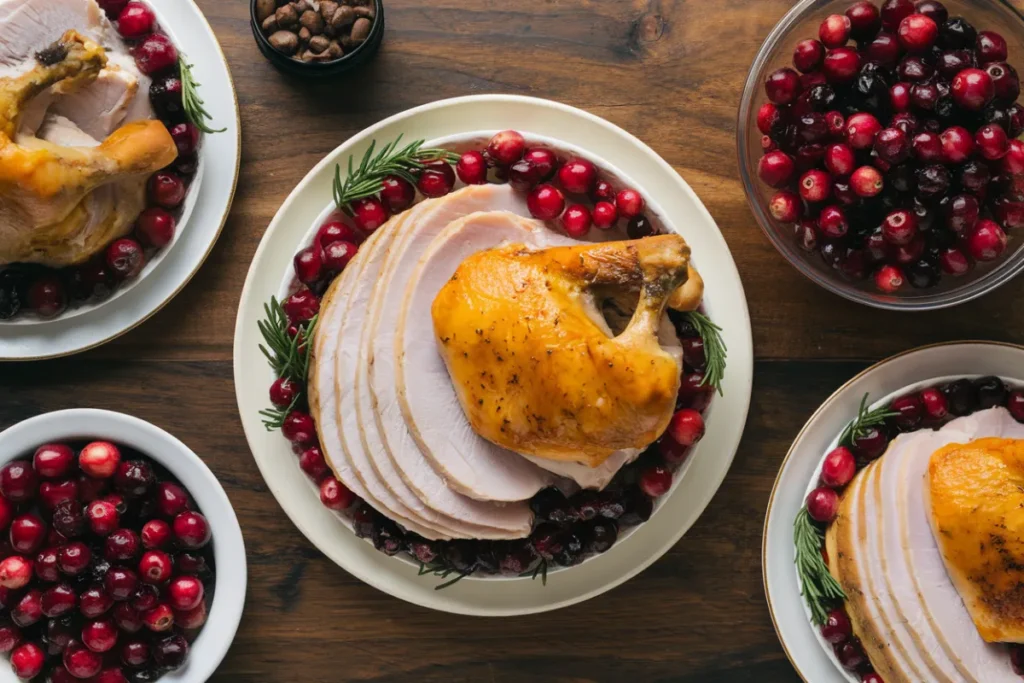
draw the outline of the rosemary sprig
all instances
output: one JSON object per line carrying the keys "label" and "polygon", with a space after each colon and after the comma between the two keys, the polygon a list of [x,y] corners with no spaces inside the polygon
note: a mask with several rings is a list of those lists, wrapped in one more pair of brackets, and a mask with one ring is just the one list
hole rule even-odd
{"label": "rosemary sprig", "polygon": [[796,553],[795,562],[801,585],[801,593],[807,602],[811,612],[813,622],[818,626],[824,623],[830,610],[837,604],[846,599],[846,595],[827,567],[821,552],[825,532],[813,521],[805,507],[799,511],[794,524],[794,541]]}
{"label": "rosemary sprig", "polygon": [[696,330],[703,340],[706,359],[706,370],[702,385],[709,384],[717,390],[719,394],[723,393],[721,385],[726,367],[727,355],[727,349],[721,334],[722,328],[714,323],[705,315],[697,311],[687,312],[686,317]]}
{"label": "rosemary sprig", "polygon": [[871,410],[868,409],[869,394],[864,394],[856,418],[847,425],[839,439],[840,445],[851,446],[854,440],[865,435],[867,429],[884,423],[888,418],[895,417],[898,413],[891,411],[888,405]]}
{"label": "rosemary sprig", "polygon": [[186,118],[202,132],[208,134],[224,132],[227,128],[213,129],[207,124],[206,120],[212,120],[212,117],[205,108],[203,99],[198,95],[198,88],[202,85],[194,79],[191,69],[192,65],[188,63],[183,55],[179,54],[178,62],[179,62],[180,79],[182,87],[182,97],[183,107]]}
{"label": "rosemary sprig", "polygon": [[441,148],[423,148],[424,140],[417,140],[401,148],[397,147],[403,136],[399,135],[395,140],[385,145],[374,155],[376,140],[372,141],[357,168],[353,168],[354,158],[349,156],[347,174],[343,182],[341,175],[341,164],[336,165],[333,189],[334,199],[338,208],[343,210],[353,201],[374,195],[382,189],[382,180],[389,175],[395,175],[415,184],[415,172],[423,168],[426,162],[441,159],[450,163],[456,162],[460,156],[455,153]]}
{"label": "rosemary sprig", "polygon": [[428,564],[421,562],[418,572],[418,576],[431,575],[445,579],[453,573],[458,575],[454,578],[437,585],[433,590],[443,590],[455,584],[467,576],[471,575],[473,572],[459,572],[436,560]]}
{"label": "rosemary sprig", "polygon": [[532,570],[527,570],[518,576],[523,577],[529,576],[532,580],[536,580],[539,575],[542,581],[542,585],[546,586],[548,563],[543,557]]}
{"label": "rosemary sprig", "polygon": [[318,316],[314,316],[310,321],[298,327],[298,333],[293,337],[288,334],[289,321],[280,303],[273,296],[268,304],[264,305],[266,318],[256,323],[266,343],[258,346],[278,378],[284,377],[297,384],[300,388],[292,402],[287,408],[282,409],[274,407],[260,411],[264,425],[269,432],[278,429],[283,425],[285,417],[304,399],[310,360],[307,343],[312,339]]}

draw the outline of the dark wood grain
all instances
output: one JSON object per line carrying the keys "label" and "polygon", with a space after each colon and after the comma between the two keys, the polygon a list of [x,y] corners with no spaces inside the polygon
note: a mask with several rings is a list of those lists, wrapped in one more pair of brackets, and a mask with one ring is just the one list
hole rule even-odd
{"label": "dark wood grain", "polygon": [[[742,81],[762,39],[791,3],[787,0],[523,0],[514,3],[489,0],[387,0],[387,34],[380,55],[363,72],[331,84],[307,84],[287,80],[263,59],[250,36],[246,0],[199,0],[228,57],[241,105],[244,147],[238,194],[222,238],[193,282],[161,313],[118,341],[73,359],[0,367],[0,428],[44,411],[85,406],[127,411],[174,432],[203,457],[223,482],[242,522],[250,566],[247,611],[236,641],[215,680],[231,683],[280,683],[357,681],[490,682],[675,681],[681,683],[791,683],[798,680],[780,648],[768,614],[761,581],[760,546],[765,508],[778,465],[805,419],[825,397],[867,363],[920,344],[963,338],[1024,339],[1024,278],[968,307],[922,315],[883,313],[854,305],[814,287],[779,257],[754,223],[741,190],[735,158],[735,117]],[[266,226],[292,188],[322,156],[355,132],[391,114],[435,99],[484,92],[520,93],[557,99],[601,115],[639,136],[676,167],[702,198],[723,231],[739,266],[749,299],[757,359],[752,411],[736,462],[709,510],[670,553],[630,583],[581,605],[543,616],[490,620],[447,616],[401,603],[357,581],[322,556],[293,527],[268,491],[253,463],[237,415],[232,382],[231,349],[235,312],[246,270]]]}

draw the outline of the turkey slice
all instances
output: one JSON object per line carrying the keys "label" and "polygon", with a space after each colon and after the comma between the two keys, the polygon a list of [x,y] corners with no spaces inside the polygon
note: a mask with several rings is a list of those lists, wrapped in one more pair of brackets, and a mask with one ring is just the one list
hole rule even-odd
{"label": "turkey slice", "polygon": [[110,22],[94,0],[0,0],[0,34],[4,35],[0,43],[0,76],[14,75],[28,70],[34,61],[34,55],[56,41],[68,30],[75,30],[82,35],[105,47],[121,43]]}
{"label": "turkey slice", "polygon": [[[529,214],[525,203],[508,185],[478,185],[465,188],[420,214],[415,223],[391,244],[375,289],[367,332],[369,385],[376,419],[386,449],[412,488],[418,491],[431,484],[419,472],[424,463],[424,455],[453,489],[469,497],[483,501],[512,502],[525,500],[553,482],[551,474],[512,454],[490,450],[484,453],[492,457],[469,462],[458,455],[465,452],[463,431],[469,424],[458,414],[458,421],[438,424],[452,439],[451,458],[434,458],[432,453],[418,446],[400,409],[397,391],[395,351],[397,327],[407,286],[419,288],[422,284],[413,280],[420,257],[437,236],[443,233],[442,240],[454,239],[475,252],[501,241],[522,239],[533,231],[559,237],[539,223],[520,217]],[[426,275],[428,280],[445,282],[452,273],[437,271],[433,266]],[[449,384],[449,377],[445,376],[419,379]],[[485,241],[473,240],[472,234],[482,235]],[[444,466],[448,460],[454,461],[453,466]],[[491,209],[491,213],[475,213]],[[429,319],[429,307],[424,311]]]}
{"label": "turkey slice", "polygon": [[[358,437],[353,433],[346,434],[338,417],[338,406],[345,393],[336,390],[336,358],[338,339],[356,277],[361,269],[364,251],[361,249],[324,295],[312,345],[308,383],[308,397],[311,414],[314,419],[325,459],[337,478],[357,495],[379,512],[409,530],[433,540],[447,540],[450,536],[427,527],[410,511],[393,500],[384,501],[388,496],[387,488],[372,478],[368,486],[356,471],[349,442],[358,442]],[[371,246],[386,231],[384,226],[364,243],[364,248]],[[368,462],[362,461],[364,470],[373,471]],[[365,456],[361,449],[357,455]]]}
{"label": "turkey slice", "polygon": [[[404,503],[432,523],[448,527],[456,537],[487,539],[509,539],[527,537],[532,525],[532,514],[525,502],[505,505],[474,500],[462,495],[448,486],[418,451],[401,453],[407,470],[398,470],[383,444],[381,434],[373,415],[374,410],[367,386],[369,377],[366,338],[362,335],[370,314],[369,299],[379,278],[387,246],[401,231],[394,229],[368,251],[364,271],[357,280],[345,326],[351,322],[351,334],[343,333],[338,360],[338,381],[355,390],[355,410],[351,417],[358,428],[363,447],[383,480]],[[458,200],[462,190],[442,198],[422,202],[407,213],[403,226],[414,226],[419,218],[438,204]]]}

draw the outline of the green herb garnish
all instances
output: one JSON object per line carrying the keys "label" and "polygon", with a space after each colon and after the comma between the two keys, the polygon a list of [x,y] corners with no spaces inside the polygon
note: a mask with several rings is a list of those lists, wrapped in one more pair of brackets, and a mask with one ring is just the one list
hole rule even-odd
{"label": "green herb garnish", "polygon": [[260,411],[265,426],[268,431],[280,428],[289,412],[295,409],[304,398],[310,359],[308,349],[317,321],[317,316],[306,323],[298,326],[298,333],[293,337],[287,332],[290,324],[281,304],[274,297],[264,306],[266,318],[257,323],[266,344],[258,345],[278,378],[286,378],[301,387],[291,405],[283,409],[274,407]]}
{"label": "green herb garnish", "polygon": [[865,394],[862,399],[857,416],[843,431],[839,439],[839,445],[851,446],[854,440],[865,436],[868,429],[883,424],[889,418],[898,416],[898,413],[891,411],[888,405],[871,410],[867,408],[869,395]]}
{"label": "green herb garnish", "polygon": [[425,163],[439,159],[449,163],[455,163],[459,158],[459,154],[440,148],[423,148],[424,140],[418,140],[399,149],[398,145],[402,138],[401,134],[395,140],[381,148],[378,153],[374,155],[376,140],[372,141],[357,169],[353,167],[353,157],[349,156],[347,176],[343,182],[341,175],[341,164],[336,164],[333,191],[335,203],[339,209],[345,210],[351,202],[377,194],[383,188],[383,180],[386,176],[394,175],[414,184],[416,183],[415,173],[424,167]]}
{"label": "green herb garnish", "polygon": [[706,366],[705,375],[701,385],[709,384],[717,390],[720,395],[723,393],[721,385],[726,367],[727,349],[721,334],[722,328],[715,324],[705,315],[697,311],[691,311],[685,314],[687,320],[694,326],[704,343],[704,348],[706,359]]}
{"label": "green herb garnish", "polygon": [[823,529],[811,519],[806,507],[802,507],[797,516],[794,525],[794,541],[796,553],[795,563],[801,584],[801,591],[810,609],[813,621],[817,626],[824,623],[830,610],[847,598],[844,591],[829,571],[822,554],[824,535]]}
{"label": "green herb garnish", "polygon": [[213,129],[205,122],[213,118],[205,108],[203,99],[198,95],[198,88],[202,85],[195,80],[191,71],[192,65],[187,62],[184,56],[179,54],[178,62],[179,62],[180,79],[182,87],[182,104],[186,118],[202,132],[208,134],[224,132],[227,128]]}

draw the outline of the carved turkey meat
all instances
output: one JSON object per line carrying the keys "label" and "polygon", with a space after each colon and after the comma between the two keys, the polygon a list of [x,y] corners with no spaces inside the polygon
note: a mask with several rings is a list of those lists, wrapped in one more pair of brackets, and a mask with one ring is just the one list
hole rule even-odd
{"label": "carved turkey meat", "polygon": [[[432,303],[435,338],[472,429],[492,443],[525,455],[597,466],[618,450],[647,447],[665,430],[673,412],[682,372],[679,360],[660,346],[658,333],[667,305],[682,311],[698,307],[704,286],[690,266],[690,250],[681,236],[667,235],[642,240],[533,250],[518,243],[477,253],[465,260]],[[627,329],[614,338],[595,319],[601,300],[626,292],[638,293],[638,302]]]}
{"label": "carved turkey meat", "polygon": [[175,144],[163,124],[155,120],[133,121],[118,128],[99,144],[63,116],[50,116],[40,129],[49,131],[46,139],[20,128],[21,120],[35,98],[56,92],[73,94],[93,85],[107,64],[106,52],[100,45],[70,29],[55,43],[38,54],[36,65],[26,71],[0,77],[0,263],[29,262],[58,267],[83,262],[112,240],[127,233],[145,204],[145,183],[150,174],[170,164],[176,157]]}

